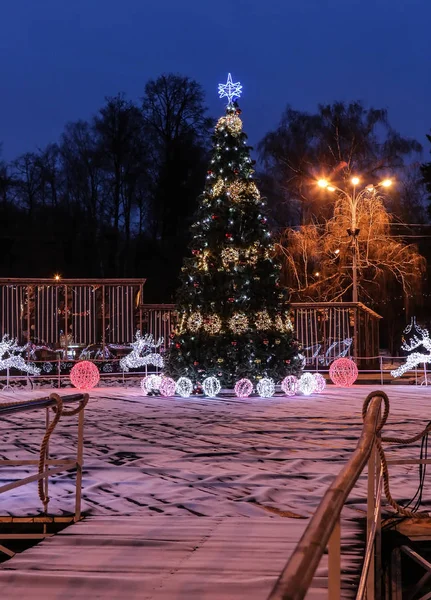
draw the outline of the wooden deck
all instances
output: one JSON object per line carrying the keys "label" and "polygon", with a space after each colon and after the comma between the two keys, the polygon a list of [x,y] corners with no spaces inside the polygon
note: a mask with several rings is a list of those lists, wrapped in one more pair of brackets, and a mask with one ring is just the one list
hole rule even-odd
{"label": "wooden deck", "polygon": [[[61,533],[5,563],[0,571],[0,589],[7,600],[63,598],[67,600],[93,598],[135,600],[235,600],[239,599],[256,600],[265,599],[308,521],[266,517],[254,518],[221,517],[217,518],[187,516],[175,518],[158,515],[144,518],[127,517],[111,518],[91,517],[66,529]],[[326,559],[320,568],[308,598],[314,599],[326,597]],[[352,570],[351,558],[346,568]],[[346,589],[346,598],[352,595]]]}
{"label": "wooden deck", "polygon": [[[322,396],[240,400],[234,398],[207,400],[201,398],[183,399],[142,398],[138,389],[115,388],[94,390],[86,415],[83,496],[84,520],[0,566],[0,585],[4,598],[56,599],[95,598],[132,600],[241,599],[265,599],[326,489],[356,444],[362,424],[360,415],[363,400],[373,387],[359,386],[346,391],[329,388]],[[342,526],[344,597],[353,597],[362,554],[362,524],[365,513],[366,477],[361,477],[344,511]],[[410,435],[419,431],[429,419],[431,388],[386,387],[392,404],[386,434]],[[24,451],[36,454],[41,435],[35,414],[31,418],[13,417],[0,424],[0,455],[20,457]],[[35,514],[38,503],[34,487],[0,496],[0,514]],[[398,500],[411,497],[417,486],[417,469],[409,465],[394,468],[390,486]],[[58,514],[73,507],[71,475],[56,477],[51,489],[52,511]],[[70,421],[59,427],[52,439],[51,450],[55,458],[73,454],[74,432]],[[326,561],[324,557],[314,581],[309,598],[326,598]],[[415,446],[401,449],[403,458],[419,456]],[[41,396],[40,391],[19,393],[19,398]],[[14,475],[0,472],[0,480]],[[18,394],[7,394],[9,400],[17,399]]]}

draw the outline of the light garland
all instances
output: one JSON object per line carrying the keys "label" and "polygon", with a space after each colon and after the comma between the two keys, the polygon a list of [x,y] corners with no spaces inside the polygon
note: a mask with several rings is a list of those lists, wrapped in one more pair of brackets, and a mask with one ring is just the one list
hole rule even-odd
{"label": "light garland", "polygon": [[396,369],[391,371],[391,375],[394,377],[398,377],[410,370],[414,369],[423,363],[431,364],[431,341],[428,330],[424,329],[417,325],[415,317],[413,317],[410,324],[405,328],[404,333],[409,334],[413,328],[417,331],[419,335],[414,335],[409,345],[405,340],[400,348],[405,351],[411,351],[421,346],[423,346],[428,352],[428,354],[417,352],[413,352],[406,357],[405,363]]}
{"label": "light garland", "polygon": [[317,383],[315,378],[314,378],[313,374],[309,373],[303,373],[299,379],[298,384],[298,389],[303,395],[308,396],[315,392],[317,387]]}
{"label": "light garland", "polygon": [[202,326],[203,320],[202,316],[200,312],[196,311],[196,312],[191,313],[187,321],[187,326],[188,328],[191,332],[196,333],[200,328]]}
{"label": "light garland", "polygon": [[326,387],[326,381],[324,377],[319,373],[314,373],[313,376],[315,380],[316,385],[316,389],[315,391],[319,394],[323,392]]}
{"label": "light garland", "polygon": [[262,378],[256,385],[258,395],[263,398],[268,398],[273,396],[275,392],[275,385],[273,379],[269,378]]}
{"label": "light garland", "polygon": [[257,202],[260,198],[260,194],[258,189],[254,182],[235,181],[230,184],[226,192],[232,201],[238,203],[243,199],[249,202],[252,197]]}
{"label": "light garland", "polygon": [[222,262],[224,267],[227,268],[229,267],[231,263],[235,263],[238,262],[239,258],[239,252],[237,249],[233,248],[224,248],[221,252],[221,256]]}
{"label": "light garland", "polygon": [[138,329],[135,335],[135,341],[130,344],[132,351],[124,357],[120,359],[119,363],[122,370],[127,372],[132,368],[138,368],[142,366],[155,365],[153,366],[161,368],[164,366],[164,362],[163,358],[160,354],[151,352],[151,350],[159,348],[163,343],[163,338],[161,337],[155,342],[152,334],[145,334],[143,337]]}
{"label": "light garland", "polygon": [[219,380],[213,376],[205,378],[202,384],[202,387],[205,394],[210,397],[215,397],[219,393],[221,389],[221,385]]}
{"label": "light garland", "polygon": [[163,376],[159,387],[160,393],[163,397],[173,397],[175,394],[176,388],[176,384],[175,380],[169,377],[167,377]]}
{"label": "light garland", "polygon": [[181,377],[177,380],[176,385],[176,391],[181,397],[186,398],[190,397],[193,391],[193,384],[191,380],[189,378],[185,377]]}
{"label": "light garland", "polygon": [[228,323],[229,327],[233,333],[238,334],[242,334],[246,332],[249,326],[249,322],[247,316],[243,313],[236,313],[229,319]]}
{"label": "light garland", "polygon": [[220,318],[217,314],[213,314],[204,318],[203,329],[208,333],[213,335],[219,333],[222,327],[222,322]]}
{"label": "light garland", "polygon": [[12,368],[34,375],[40,375],[41,370],[30,363],[26,363],[23,357],[17,353],[24,351],[26,349],[18,346],[17,339],[11,339],[8,334],[5,334],[0,342],[0,371],[7,370],[8,372]]}
{"label": "light garland", "polygon": [[268,330],[272,327],[272,322],[270,317],[267,311],[260,311],[256,313],[256,318],[255,325],[257,330],[260,331],[264,330]]}
{"label": "light garland", "polygon": [[211,190],[211,194],[214,196],[219,196],[223,191],[225,186],[225,182],[222,178],[218,178]]}
{"label": "light garland", "polygon": [[298,381],[297,377],[293,375],[289,375],[282,380],[281,384],[281,388],[283,392],[284,392],[286,396],[292,396],[296,394],[298,390]]}
{"label": "light garland", "polygon": [[234,114],[230,114],[220,118],[216,125],[216,131],[223,131],[226,129],[232,136],[236,137],[241,133],[242,129],[242,122],[238,115]]}
{"label": "light garland", "polygon": [[248,379],[247,378],[243,378],[238,381],[235,385],[234,390],[237,397],[242,398],[246,398],[250,396],[250,395],[253,391],[253,386],[252,382]]}

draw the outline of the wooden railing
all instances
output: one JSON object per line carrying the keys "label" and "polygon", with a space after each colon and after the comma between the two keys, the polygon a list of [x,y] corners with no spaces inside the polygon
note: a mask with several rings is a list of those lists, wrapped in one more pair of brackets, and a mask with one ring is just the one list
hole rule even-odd
{"label": "wooden railing", "polygon": [[[45,410],[45,431],[41,442],[39,459],[0,459],[0,467],[22,467],[28,466],[34,468],[34,473],[0,486],[0,494],[33,482],[38,482],[39,498],[43,506],[43,513],[33,517],[26,516],[20,517],[10,515],[0,516],[0,522],[42,523],[43,531],[39,533],[1,533],[2,540],[9,539],[42,539],[52,534],[47,533],[46,524],[51,523],[78,521],[81,517],[81,499],[83,455],[84,410],[89,398],[88,394],[80,393],[61,397],[53,392],[49,397],[25,401],[4,403],[0,404],[0,418],[18,413],[39,410]],[[49,477],[70,470],[76,470],[75,489],[75,500],[74,513],[69,516],[53,516],[48,514],[49,497],[48,493]],[[77,415],[77,442],[76,457],[67,459],[49,459],[49,443],[50,437],[57,425],[63,417],[68,417]],[[0,551],[9,556],[14,556],[13,552],[4,546],[0,545]],[[68,410],[65,406],[78,402],[78,406]]]}
{"label": "wooden railing", "polygon": [[327,491],[269,596],[267,600],[302,600],[307,593],[324,552],[328,548],[328,600],[339,600],[341,596],[341,531],[340,522],[341,512],[350,493],[368,463],[367,535],[364,563],[357,594],[356,600],[380,598],[380,579],[374,575],[380,572],[381,542],[380,507],[382,488],[382,476],[376,450],[376,441],[379,435],[379,426],[382,398],[377,394],[371,398],[364,421],[362,432],[356,448],[351,457]]}

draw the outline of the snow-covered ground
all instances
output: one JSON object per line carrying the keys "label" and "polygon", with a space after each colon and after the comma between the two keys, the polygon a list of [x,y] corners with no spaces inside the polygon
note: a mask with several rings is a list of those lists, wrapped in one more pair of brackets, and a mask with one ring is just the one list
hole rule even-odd
{"label": "snow-covered ground", "polygon": [[[363,400],[376,387],[356,386],[347,390],[330,387],[320,396],[284,398],[220,399],[143,397],[137,388],[100,388],[93,390],[86,414],[83,508],[85,514],[95,518],[120,517],[140,518],[157,526],[157,519],[163,517],[163,528],[170,522],[173,528],[187,515],[191,523],[206,523],[200,517],[210,518],[217,523],[230,519],[253,523],[261,517],[260,527],[278,520],[285,527],[291,522],[291,549],[300,536],[307,519],[315,510],[323,494],[354,448],[362,428],[361,411]],[[391,402],[390,416],[384,431],[385,435],[409,436],[424,428],[430,417],[431,387],[385,386]],[[0,458],[23,458],[29,454],[37,456],[44,416],[41,411],[8,417],[0,423]],[[34,514],[40,508],[35,483],[0,495],[0,514]],[[73,511],[73,474],[64,474],[55,478],[50,490],[50,513]],[[391,489],[396,500],[405,500],[413,495],[417,486],[417,467],[405,465],[391,469]],[[75,449],[76,419],[67,418],[52,436],[51,456],[72,456]],[[365,514],[366,480],[364,475],[353,491],[344,514],[344,524]],[[418,444],[397,450],[392,447],[387,453],[401,458],[418,457],[420,448]],[[0,402],[40,396],[40,392],[0,393]],[[0,468],[0,484],[17,476],[17,469],[4,468]],[[48,542],[5,564],[12,565],[30,552],[38,553]],[[431,491],[427,481],[424,493],[426,504],[430,505]],[[278,558],[277,569],[285,563],[285,548]],[[351,540],[353,530],[346,527],[343,533]],[[236,598],[235,594],[218,597]]]}
{"label": "snow-covered ground", "polygon": [[[220,399],[143,397],[137,388],[94,389],[86,412],[83,511],[90,515],[129,514],[193,514],[211,516],[259,515],[264,511],[289,511],[294,515],[306,517],[313,513],[324,492],[355,446],[362,426],[361,409],[363,400],[373,387],[357,386],[347,390],[328,387],[324,394],[306,397],[259,399]],[[423,428],[430,416],[431,388],[408,386],[385,386],[391,402],[391,411],[385,432],[406,436]],[[43,410],[10,416],[0,421],[0,456],[6,458],[23,458],[31,454],[37,456],[44,417]],[[38,505],[35,483],[0,495],[0,514],[16,514],[34,513]],[[75,449],[76,418],[63,419],[52,438],[51,453],[53,457],[72,456]],[[50,492],[52,512],[72,510],[73,474],[57,476]],[[392,484],[395,498],[406,498],[416,485],[416,467],[404,466],[394,473]],[[41,395],[36,392],[0,394],[0,402]],[[8,481],[18,473],[18,468],[4,468],[0,468],[0,482]],[[418,445],[401,450],[402,457],[418,456]],[[353,490],[352,501],[363,501],[363,484]]]}

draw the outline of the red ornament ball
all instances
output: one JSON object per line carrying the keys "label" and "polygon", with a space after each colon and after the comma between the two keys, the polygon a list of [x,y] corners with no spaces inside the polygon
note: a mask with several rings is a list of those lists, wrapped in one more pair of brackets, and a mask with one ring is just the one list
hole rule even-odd
{"label": "red ornament ball", "polygon": [[343,387],[351,387],[356,380],[358,376],[358,369],[355,363],[351,359],[345,358],[336,359],[330,366],[329,374],[332,381],[336,386]]}
{"label": "red ornament ball", "polygon": [[214,220],[218,219],[218,215],[214,215],[214,213],[211,218]]}
{"label": "red ornament ball", "polygon": [[230,343],[234,346],[238,345],[237,344],[237,341],[233,341]]}
{"label": "red ornament ball", "polygon": [[229,297],[231,298],[228,298],[228,302],[232,302],[230,303],[234,302],[234,298],[233,297]]}
{"label": "red ornament ball", "polygon": [[70,375],[70,379],[73,386],[81,390],[88,390],[94,388],[98,383],[100,379],[99,371],[94,363],[87,361],[79,361],[72,369]]}
{"label": "red ornament ball", "polygon": [[232,234],[231,233],[227,233],[226,232],[225,237],[229,239],[232,238]]}
{"label": "red ornament ball", "polygon": [[195,288],[199,287],[199,283],[195,282],[194,285]]}
{"label": "red ornament ball", "polygon": [[180,343],[176,343],[175,346],[178,350],[181,346],[181,344]]}
{"label": "red ornament ball", "polygon": [[265,339],[264,338],[263,343],[264,345],[268,345],[269,344],[269,340]]}

